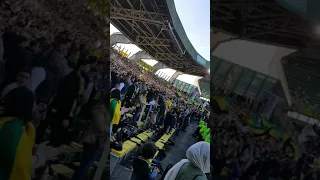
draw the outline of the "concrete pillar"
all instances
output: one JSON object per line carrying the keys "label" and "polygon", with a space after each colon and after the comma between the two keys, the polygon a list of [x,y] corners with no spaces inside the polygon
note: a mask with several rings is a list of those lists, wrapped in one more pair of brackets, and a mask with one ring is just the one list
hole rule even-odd
{"label": "concrete pillar", "polygon": [[174,81],[178,76],[184,74],[182,72],[178,71],[176,71],[171,77],[169,80],[169,82],[173,83]]}
{"label": "concrete pillar", "polygon": [[234,40],[235,39],[231,36],[223,33],[217,32],[211,32],[210,45],[210,51],[211,53],[222,43]]}
{"label": "concrete pillar", "polygon": [[201,95],[201,89],[200,88],[199,81],[201,78],[200,76],[199,78],[196,78],[195,82],[194,80],[194,84],[198,89]]}
{"label": "concrete pillar", "polygon": [[152,57],[148,55],[145,51],[138,51],[138,52],[129,57],[129,59],[130,59],[137,62],[142,59],[152,59]]}
{"label": "concrete pillar", "polygon": [[162,64],[164,63],[159,62],[153,66],[154,68],[154,72],[153,70],[154,73],[161,69],[163,69],[167,68],[166,65]]}
{"label": "concrete pillar", "polygon": [[294,52],[296,50],[280,47],[279,47],[275,54],[273,59],[270,63],[268,67],[269,75],[279,80],[280,80],[282,86],[287,102],[290,107],[292,103],[292,99],[289,91],[287,79],[285,75],[284,69],[282,64],[281,60],[283,57],[288,55]]}
{"label": "concrete pillar", "polygon": [[112,46],[118,43],[129,44],[131,44],[131,41],[125,36],[121,33],[117,32],[118,33],[113,33],[110,37],[110,46]]}

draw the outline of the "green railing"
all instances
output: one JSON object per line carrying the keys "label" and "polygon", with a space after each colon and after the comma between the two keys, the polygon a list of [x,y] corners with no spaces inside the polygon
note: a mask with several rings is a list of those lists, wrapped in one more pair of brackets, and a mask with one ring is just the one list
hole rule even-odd
{"label": "green railing", "polygon": [[168,9],[171,17],[172,22],[171,20],[173,26],[184,46],[187,52],[191,55],[193,59],[197,61],[197,63],[208,68],[210,68],[210,62],[208,61],[199,54],[193,46],[189,39],[188,38],[186,33],[184,29],[180,19],[178,15],[175,7],[174,0],[166,0]]}

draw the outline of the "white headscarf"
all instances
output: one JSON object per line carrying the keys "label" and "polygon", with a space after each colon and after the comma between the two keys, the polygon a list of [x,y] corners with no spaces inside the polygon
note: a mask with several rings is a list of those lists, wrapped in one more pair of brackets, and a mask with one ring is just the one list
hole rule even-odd
{"label": "white headscarf", "polygon": [[175,179],[179,172],[181,168],[185,163],[189,162],[200,169],[204,173],[209,173],[210,171],[210,144],[206,142],[199,142],[195,144],[194,144],[187,150],[186,155],[188,159],[183,159],[172,167],[168,172],[165,177],[164,180],[175,180]]}

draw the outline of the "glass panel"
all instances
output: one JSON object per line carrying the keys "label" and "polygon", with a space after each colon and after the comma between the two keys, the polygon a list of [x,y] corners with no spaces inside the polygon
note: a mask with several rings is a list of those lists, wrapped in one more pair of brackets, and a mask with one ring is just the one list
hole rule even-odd
{"label": "glass panel", "polygon": [[180,90],[183,90],[185,85],[187,84],[184,82],[183,82],[180,87]]}
{"label": "glass panel", "polygon": [[193,86],[191,90],[192,93],[195,89],[195,86]]}
{"label": "glass panel", "polygon": [[211,79],[212,77],[216,72],[216,71],[218,68],[219,64],[221,60],[222,59],[220,59],[216,57],[212,57],[211,55],[210,66],[212,67],[210,69]]}
{"label": "glass panel", "polygon": [[175,87],[177,87],[177,84],[178,80],[174,80],[173,85]]}
{"label": "glass panel", "polygon": [[224,83],[225,88],[230,90],[234,89],[235,86],[240,75],[243,68],[242,67],[237,65],[233,65],[230,70],[230,71],[227,75],[226,79]]}
{"label": "glass panel", "polygon": [[178,79],[177,88],[179,89],[181,85],[183,82],[179,80]]}
{"label": "glass panel", "polygon": [[246,95],[250,97],[251,98],[255,98],[256,94],[259,92],[259,88],[260,89],[263,82],[266,77],[266,76],[260,73],[257,73],[253,79],[247,92]]}
{"label": "glass panel", "polygon": [[189,93],[190,87],[193,85],[190,84],[186,90],[187,93]]}
{"label": "glass panel", "polygon": [[188,91],[190,94],[193,90],[194,86],[193,85],[189,87]]}
{"label": "glass panel", "polygon": [[228,62],[224,61],[222,61],[219,66],[214,78],[213,77],[214,82],[213,83],[220,87],[224,85],[224,82],[226,74],[229,70],[229,68],[230,68],[232,64]]}
{"label": "glass panel", "polygon": [[211,80],[212,84],[215,86],[219,86],[220,87],[223,81],[223,77],[218,76],[214,76]]}
{"label": "glass panel", "polygon": [[187,92],[188,88],[189,88],[190,84],[186,84],[184,87],[183,91]]}
{"label": "glass panel", "polygon": [[197,62],[202,65],[205,66],[206,66],[206,61],[203,57],[198,54],[197,55]]}
{"label": "glass panel", "polygon": [[186,92],[190,92],[191,89],[193,85],[190,84],[190,87],[189,85],[187,89]]}
{"label": "glass panel", "polygon": [[251,81],[252,77],[254,73],[254,71],[248,69],[244,69],[242,74],[239,80],[238,81],[237,86],[236,84],[235,92],[242,95],[244,94],[248,86]]}
{"label": "glass panel", "polygon": [[222,61],[220,64],[220,65],[216,73],[217,76],[225,76],[227,72],[231,66],[232,64],[226,61]]}
{"label": "glass panel", "polygon": [[188,85],[188,83],[185,83],[181,90],[184,91],[185,91],[185,89]]}
{"label": "glass panel", "polygon": [[271,90],[276,83],[276,79],[275,79],[271,77],[267,77],[269,78],[265,80],[265,82],[262,87],[260,93],[264,92],[262,91],[267,91]]}

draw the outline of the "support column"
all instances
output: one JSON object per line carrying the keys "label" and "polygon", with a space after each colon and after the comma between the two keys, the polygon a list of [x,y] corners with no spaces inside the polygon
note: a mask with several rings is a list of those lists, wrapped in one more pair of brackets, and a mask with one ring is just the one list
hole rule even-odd
{"label": "support column", "polygon": [[138,52],[134,54],[130,57],[128,58],[130,59],[136,62],[137,62],[142,59],[152,59],[152,57],[148,55],[145,51],[138,51]]}
{"label": "support column", "polygon": [[291,106],[292,102],[291,95],[289,91],[287,79],[285,74],[283,66],[282,61],[281,62],[282,57],[286,56],[294,52],[295,50],[284,48],[278,48],[278,49],[275,54],[273,59],[270,63],[268,69],[270,77],[271,76],[275,78],[280,80],[285,96],[289,106]]}
{"label": "support column", "polygon": [[154,67],[154,71],[152,72],[156,73],[158,70],[167,68],[166,65],[162,64],[164,63],[159,62],[152,67]]}
{"label": "support column", "polygon": [[127,44],[131,44],[131,41],[125,36],[121,33],[117,32],[119,33],[113,33],[110,37],[110,45],[111,47],[116,44],[119,43]]}
{"label": "support column", "polygon": [[211,32],[210,45],[210,51],[211,53],[222,43],[230,41],[235,40],[235,38],[229,35],[218,32],[215,33]]}
{"label": "support column", "polygon": [[171,77],[169,80],[169,82],[173,83],[173,82],[178,76],[184,74],[182,72],[178,71],[176,71]]}

